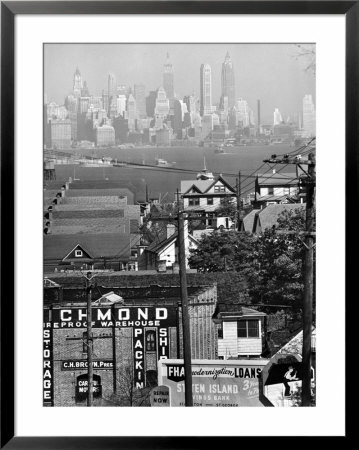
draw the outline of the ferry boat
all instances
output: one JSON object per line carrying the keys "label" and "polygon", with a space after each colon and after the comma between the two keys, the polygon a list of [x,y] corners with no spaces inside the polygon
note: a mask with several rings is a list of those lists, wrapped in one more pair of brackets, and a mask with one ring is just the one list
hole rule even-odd
{"label": "ferry boat", "polygon": [[170,167],[172,164],[169,163],[165,160],[161,158],[156,158],[156,166],[159,167]]}

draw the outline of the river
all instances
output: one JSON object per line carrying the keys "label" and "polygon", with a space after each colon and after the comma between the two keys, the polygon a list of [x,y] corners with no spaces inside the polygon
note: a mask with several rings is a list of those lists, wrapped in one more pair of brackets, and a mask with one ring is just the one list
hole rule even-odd
{"label": "river", "polygon": [[[196,179],[196,173],[180,172],[180,169],[189,169],[195,172],[202,170],[204,166],[204,156],[207,169],[217,174],[221,174],[231,185],[235,185],[239,170],[241,173],[242,196],[254,191],[254,177],[245,178],[254,172],[263,164],[263,160],[268,158],[273,154],[281,155],[287,152],[293,152],[294,148],[285,145],[271,146],[253,146],[226,147],[226,154],[218,154],[214,152],[214,148],[205,147],[183,147],[155,148],[151,147],[122,149],[102,149],[75,150],[83,155],[94,155],[98,157],[111,157],[120,161],[151,165],[156,165],[156,158],[162,158],[172,165],[170,170],[165,168],[121,167],[84,167],[76,165],[55,165],[57,180],[64,180],[73,177],[83,180],[103,180],[128,182],[135,187],[136,200],[144,200],[146,185],[148,186],[149,197],[155,197],[159,195],[169,201],[174,198],[174,194],[180,186],[180,181]],[[288,166],[282,172],[294,173],[294,167]],[[261,174],[269,169],[268,164],[260,170]],[[178,169],[178,172],[172,169]]]}

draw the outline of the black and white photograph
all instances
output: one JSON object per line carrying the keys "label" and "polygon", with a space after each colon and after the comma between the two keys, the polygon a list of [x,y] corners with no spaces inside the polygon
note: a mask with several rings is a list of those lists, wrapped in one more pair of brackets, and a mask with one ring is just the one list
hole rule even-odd
{"label": "black and white photograph", "polygon": [[50,43],[43,45],[43,407],[316,407],[316,44],[311,42],[285,43],[163,43]]}

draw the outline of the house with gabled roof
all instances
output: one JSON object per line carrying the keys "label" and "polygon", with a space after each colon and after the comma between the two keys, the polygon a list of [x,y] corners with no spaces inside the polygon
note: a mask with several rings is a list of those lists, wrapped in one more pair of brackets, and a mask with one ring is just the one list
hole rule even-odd
{"label": "house with gabled roof", "polygon": [[[173,270],[178,264],[178,233],[175,226],[172,224],[167,224],[166,233],[160,236],[147,246],[144,247],[144,251],[140,253],[138,264],[139,270],[150,270],[154,269],[160,271],[165,271],[169,269]],[[188,226],[185,222],[185,234],[184,239],[185,243],[186,263],[186,267],[189,268],[188,259],[190,256],[190,250],[197,248],[199,242],[195,237],[188,233]]]}
{"label": "house with gabled roof", "polygon": [[305,210],[306,204],[304,203],[288,203],[283,204],[270,204],[265,207],[261,209],[255,209],[245,216],[242,222],[241,230],[255,234],[259,234],[263,232],[267,229],[275,228],[278,224],[278,220],[281,215],[284,211],[293,212],[293,213],[297,210],[301,211]]}
{"label": "house with gabled roof", "polygon": [[68,235],[62,234],[44,236],[44,273],[49,272],[79,269],[101,269],[124,270],[129,270],[133,259],[131,255],[131,248],[135,247],[138,237],[129,233],[104,233],[102,234],[72,234]]}
{"label": "house with gabled roof", "polygon": [[188,212],[193,212],[199,214],[205,218],[204,220],[206,227],[218,228],[221,227],[228,229],[233,225],[229,217],[218,217],[217,211],[224,199],[235,201],[236,197],[236,190],[221,176],[215,177],[204,165],[204,169],[198,173],[196,180],[181,180],[181,191],[183,199],[184,210]]}
{"label": "house with gabled roof", "polygon": [[265,174],[257,174],[255,182],[255,206],[274,204],[299,202],[299,181],[294,173],[277,173],[273,169],[273,173]]}

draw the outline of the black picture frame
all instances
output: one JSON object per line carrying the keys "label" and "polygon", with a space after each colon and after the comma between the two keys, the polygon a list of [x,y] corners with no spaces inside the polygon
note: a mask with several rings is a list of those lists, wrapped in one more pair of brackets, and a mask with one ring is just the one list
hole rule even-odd
{"label": "black picture frame", "polygon": [[[202,448],[215,445],[223,445],[223,437],[40,437],[15,436],[14,347],[14,331],[16,324],[7,318],[14,317],[14,223],[14,129],[15,17],[20,14],[197,14],[315,14],[334,14],[345,15],[346,23],[346,183],[346,235],[354,235],[355,222],[348,220],[349,207],[357,204],[358,186],[358,161],[359,135],[357,131],[359,102],[359,1],[235,1],[228,1],[102,1],[91,2],[87,1],[1,1],[1,181],[1,358],[1,436],[0,447],[8,449],[64,449],[86,448],[91,449],[146,448]],[[346,287],[348,292],[353,279],[347,270],[346,275]],[[349,267],[349,252],[346,252],[346,266]],[[355,250],[353,246],[351,243],[351,253]]]}

